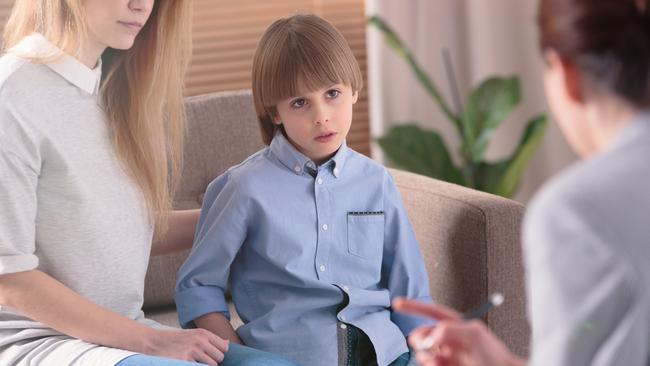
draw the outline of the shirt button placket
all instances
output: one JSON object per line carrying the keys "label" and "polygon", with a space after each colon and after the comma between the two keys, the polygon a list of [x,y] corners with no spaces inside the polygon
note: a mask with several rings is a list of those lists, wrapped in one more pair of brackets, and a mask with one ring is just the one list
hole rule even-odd
{"label": "shirt button placket", "polygon": [[318,242],[315,260],[318,278],[325,281],[329,280],[329,274],[327,260],[329,249],[328,233],[331,225],[327,221],[330,216],[329,213],[327,190],[321,188],[324,182],[319,173],[316,177],[316,184],[314,188],[317,212],[318,228],[318,234],[317,232]]}

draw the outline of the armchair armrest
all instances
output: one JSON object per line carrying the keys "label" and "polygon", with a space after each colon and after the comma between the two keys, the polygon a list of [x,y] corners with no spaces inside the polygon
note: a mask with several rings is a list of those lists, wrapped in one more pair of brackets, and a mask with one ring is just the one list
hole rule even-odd
{"label": "armchair armrest", "polygon": [[390,169],[401,195],[418,240],[428,270],[432,296],[435,301],[463,311],[479,306],[494,292],[501,292],[505,298],[505,304],[488,313],[486,320],[488,326],[516,353],[524,357],[528,352],[529,329],[526,317],[524,279],[520,240],[520,230],[524,206],[512,200],[400,170]]}

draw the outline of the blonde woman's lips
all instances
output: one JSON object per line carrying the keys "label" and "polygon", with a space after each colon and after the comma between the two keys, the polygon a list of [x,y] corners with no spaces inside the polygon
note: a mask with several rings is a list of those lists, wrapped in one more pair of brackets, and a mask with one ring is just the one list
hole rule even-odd
{"label": "blonde woman's lips", "polygon": [[118,21],[118,23],[124,26],[128,29],[132,31],[137,32],[142,28],[142,24],[137,22],[130,22]]}

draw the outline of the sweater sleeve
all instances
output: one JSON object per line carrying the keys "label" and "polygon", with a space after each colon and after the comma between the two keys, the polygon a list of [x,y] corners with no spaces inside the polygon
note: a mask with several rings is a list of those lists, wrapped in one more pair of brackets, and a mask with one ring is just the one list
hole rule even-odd
{"label": "sweater sleeve", "polygon": [[0,274],[4,274],[32,270],[38,266],[38,259],[35,254],[35,227],[37,207],[37,190],[40,165],[36,145],[28,130],[10,110],[5,102],[0,108]]}

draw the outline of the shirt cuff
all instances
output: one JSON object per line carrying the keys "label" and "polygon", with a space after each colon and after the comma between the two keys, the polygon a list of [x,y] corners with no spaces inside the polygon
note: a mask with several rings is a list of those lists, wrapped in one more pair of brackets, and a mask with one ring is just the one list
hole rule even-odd
{"label": "shirt cuff", "polygon": [[201,286],[189,288],[176,292],[175,298],[179,320],[179,322],[182,328],[190,328],[194,327],[193,320],[206,314],[218,312],[224,314],[230,321],[230,315],[226,301],[224,292],[221,288],[214,286]]}
{"label": "shirt cuff", "polygon": [[[433,326],[438,322],[434,319],[420,316],[412,315],[408,315],[403,313],[392,311],[391,314],[391,321],[397,325],[405,336],[409,336],[411,332],[417,328],[427,326]],[[416,300],[428,303],[433,303],[430,297],[416,299]]]}
{"label": "shirt cuff", "polygon": [[10,255],[0,256],[0,274],[7,274],[11,273],[27,271],[32,270],[38,268],[39,260],[37,256],[33,254],[20,254],[18,255]]}

